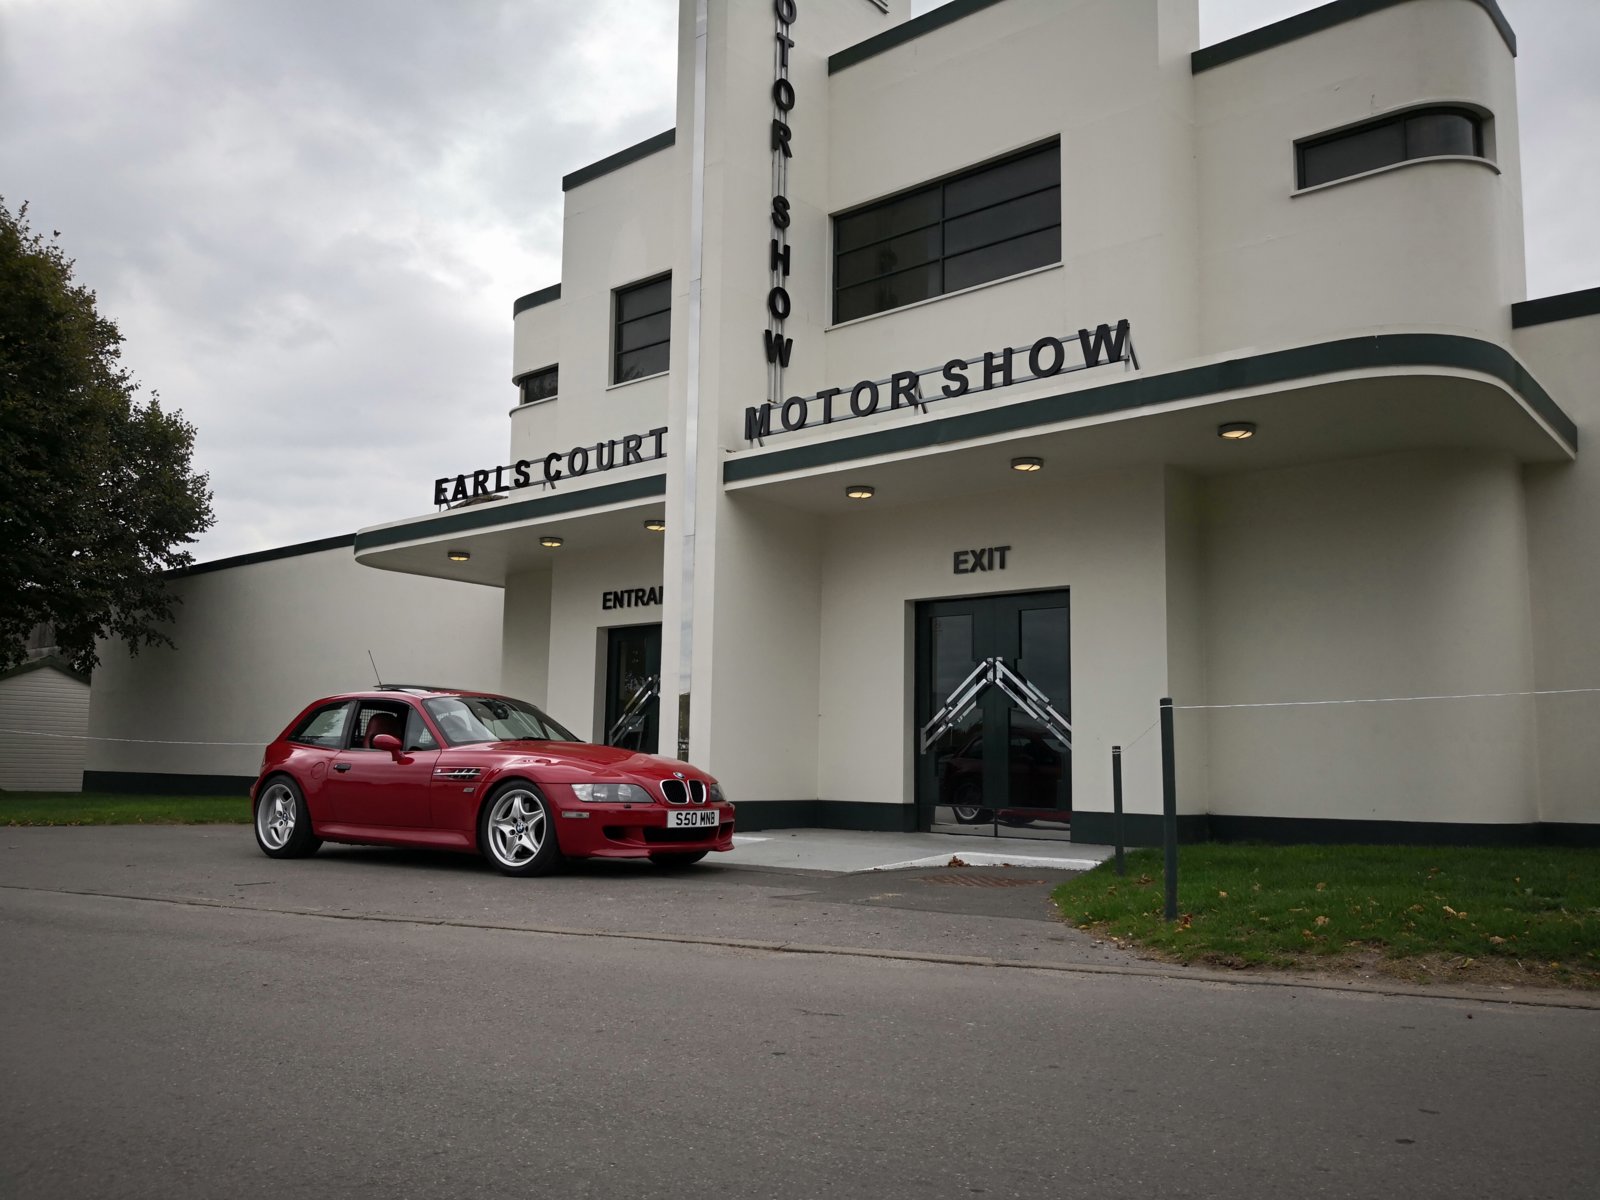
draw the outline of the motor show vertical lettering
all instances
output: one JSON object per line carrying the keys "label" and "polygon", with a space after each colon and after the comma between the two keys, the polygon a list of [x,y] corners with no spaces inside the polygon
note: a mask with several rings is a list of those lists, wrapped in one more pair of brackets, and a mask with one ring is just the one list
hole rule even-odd
{"label": "motor show vertical lettering", "polygon": [[787,282],[793,260],[787,232],[791,224],[791,206],[787,194],[787,164],[793,153],[793,132],[788,119],[796,104],[796,92],[788,77],[790,53],[795,43],[789,32],[798,18],[798,0],[774,0],[775,28],[773,102],[770,143],[772,162],[772,193],[769,248],[770,287],[767,298],[767,327],[763,332],[763,348],[769,367],[768,402],[783,398],[783,372],[790,362],[793,340],[785,335],[785,323],[793,308]]}

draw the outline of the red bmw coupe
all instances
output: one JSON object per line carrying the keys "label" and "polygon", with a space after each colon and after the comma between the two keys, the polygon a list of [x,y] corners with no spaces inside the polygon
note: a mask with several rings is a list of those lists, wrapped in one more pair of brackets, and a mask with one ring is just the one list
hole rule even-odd
{"label": "red bmw coupe", "polygon": [[688,867],[712,851],[732,850],[734,811],[714,779],[684,762],[581,741],[534,706],[508,697],[443,688],[390,684],[379,689],[318,700],[306,708],[267,748],[252,794],[256,840],[265,855],[281,858],[309,855],[324,841],[435,848],[482,854],[504,874],[545,875],[568,857],[647,858],[663,867]]}

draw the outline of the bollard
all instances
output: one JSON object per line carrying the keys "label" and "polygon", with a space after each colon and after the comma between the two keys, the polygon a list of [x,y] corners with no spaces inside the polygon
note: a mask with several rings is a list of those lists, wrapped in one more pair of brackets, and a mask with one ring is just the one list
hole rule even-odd
{"label": "bollard", "polygon": [[1177,890],[1178,866],[1173,701],[1169,697],[1161,699],[1159,715],[1162,763],[1163,810],[1163,837],[1165,856],[1165,901],[1164,916],[1167,921],[1176,920],[1178,913]]}
{"label": "bollard", "polygon": [[1112,747],[1112,772],[1114,815],[1115,873],[1120,876],[1125,875],[1124,848],[1125,844],[1123,815],[1122,750],[1121,745]]}

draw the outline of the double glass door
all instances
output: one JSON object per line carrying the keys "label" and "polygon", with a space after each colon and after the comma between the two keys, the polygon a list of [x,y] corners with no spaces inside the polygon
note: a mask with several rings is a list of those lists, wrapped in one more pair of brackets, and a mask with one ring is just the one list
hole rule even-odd
{"label": "double glass door", "polygon": [[917,795],[921,827],[937,831],[1064,838],[1071,824],[1071,723],[1069,593],[1056,591],[934,601],[918,605],[916,703]]}
{"label": "double glass door", "polygon": [[655,753],[658,745],[659,693],[661,646],[661,625],[654,624],[609,629],[605,684],[605,743],[647,753]]}

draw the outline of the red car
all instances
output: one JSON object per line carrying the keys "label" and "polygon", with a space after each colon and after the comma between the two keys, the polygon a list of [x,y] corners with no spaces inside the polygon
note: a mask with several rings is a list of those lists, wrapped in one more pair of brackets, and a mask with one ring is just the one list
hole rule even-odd
{"label": "red car", "polygon": [[689,866],[711,852],[732,850],[734,811],[714,779],[686,763],[608,746],[586,744],[527,702],[487,693],[392,684],[375,690],[322,699],[310,705],[268,746],[252,794],[255,835],[264,854],[280,858],[309,855],[324,841],[432,848],[480,853],[506,875],[545,875],[568,857],[646,858],[665,867]]}

